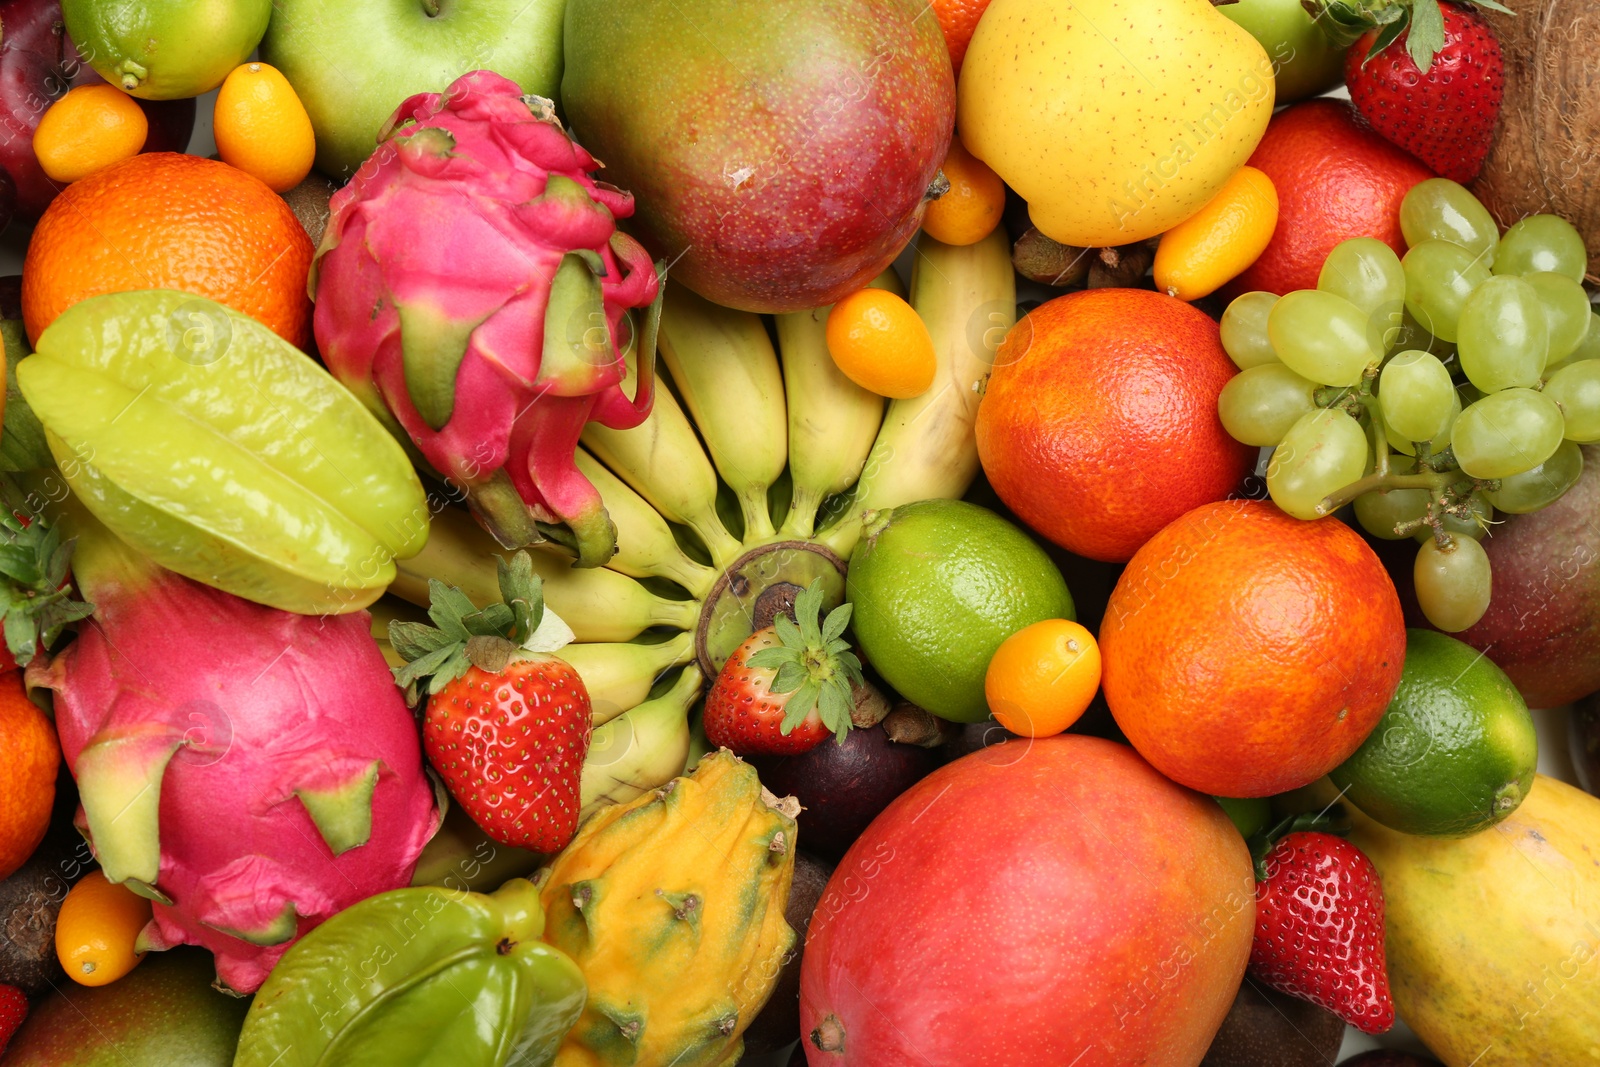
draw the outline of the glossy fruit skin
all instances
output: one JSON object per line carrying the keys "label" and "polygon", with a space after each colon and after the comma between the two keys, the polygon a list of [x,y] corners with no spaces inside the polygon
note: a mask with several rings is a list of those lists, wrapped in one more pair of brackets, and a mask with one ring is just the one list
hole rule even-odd
{"label": "glossy fruit skin", "polygon": [[571,840],[579,822],[579,778],[591,734],[591,709],[587,690],[574,668],[554,656],[522,653],[497,675],[474,666],[427,699],[422,739],[429,764],[442,776],[451,794],[485,832],[501,844],[546,853],[557,852]]}
{"label": "glossy fruit skin", "polygon": [[1104,663],[1103,692],[1117,723],[1142,755],[1173,780],[1213,795],[1243,798],[1274,795],[1311,783],[1350,756],[1368,736],[1395,692],[1403,666],[1405,631],[1399,599],[1382,565],[1360,536],[1335,518],[1302,523],[1262,501],[1230,500],[1195,508],[1153,537],[1128,564],[1111,596],[1099,636]]}
{"label": "glossy fruit skin", "polygon": [[1345,72],[1351,100],[1370,126],[1444,177],[1465,184],[1477,176],[1489,151],[1504,91],[1504,63],[1498,41],[1483,17],[1466,4],[1440,3],[1444,25],[1444,46],[1423,73],[1406,50],[1409,28],[1372,60],[1366,60],[1379,31],[1369,30],[1347,52]]}
{"label": "glossy fruit skin", "polygon": [[[84,62],[63,29],[59,2],[49,0],[0,0],[0,24],[5,28],[0,38],[0,126],[7,135],[0,139],[0,224],[10,219],[13,210],[22,221],[35,221],[61,189],[46,178],[32,149],[31,138],[47,104],[78,85],[99,83],[102,79]],[[183,151],[189,142],[195,119],[194,99],[139,102],[150,124],[145,151]]]}
{"label": "glossy fruit skin", "polygon": [[[400,102],[415,94],[442,91],[451,81],[475,69],[487,68],[518,83],[526,92],[555,99],[560,84],[562,4],[553,0],[489,0],[440,10],[444,17],[430,16],[427,3],[360,4],[337,0],[272,0],[272,16],[260,46],[260,58],[281,70],[306,108],[316,133],[317,170],[341,182],[348,180],[375,149],[377,133]],[[331,46],[344,58],[338,64],[327,61]]]}
{"label": "glossy fruit skin", "polygon": [[39,1001],[8,1051],[7,1067],[231,1067],[239,1033],[250,1001],[216,992],[210,984],[214,976],[209,954],[198,948],[181,947],[159,953],[124,980],[103,987],[87,988],[67,983]]}
{"label": "glossy fruit skin", "polygon": [[3,1056],[12,1038],[22,1025],[28,1015],[29,1007],[28,999],[21,989],[11,985],[0,985],[0,1056]]}
{"label": "glossy fruit skin", "polygon": [[[175,288],[208,297],[258,319],[294,346],[304,349],[310,336],[310,302],[305,289],[313,250],[307,235],[285,202],[260,181],[224,163],[177,153],[147,153],[108,167],[69,187],[54,201],[34,231],[24,263],[23,310],[30,343],[66,308],[89,296],[132,289]],[[128,248],[139,248],[138,257],[129,257]]]}
{"label": "glossy fruit skin", "polygon": [[1238,0],[1238,2],[1218,6],[1218,11],[1250,32],[1268,53],[1274,68],[1275,105],[1286,105],[1307,97],[1318,96],[1343,82],[1345,49],[1335,47],[1322,32],[1298,0]]}
{"label": "glossy fruit skin", "polygon": [[1549,507],[1527,515],[1508,516],[1483,543],[1493,571],[1490,607],[1476,624],[1454,636],[1480,650],[1507,673],[1531,708],[1556,707],[1600,689],[1600,536],[1593,519],[1600,507],[1600,445],[1583,446],[1583,471],[1575,485]]}
{"label": "glossy fruit skin", "polygon": [[1126,561],[1163,526],[1194,507],[1223,498],[1237,487],[1254,463],[1258,450],[1230,438],[1217,415],[1218,395],[1237,370],[1220,344],[1217,324],[1203,313],[1169,296],[1143,290],[1100,289],[1062,295],[1033,310],[1006,335],[978,412],[976,438],[983,469],[1000,498],[1030,527],[1073,553],[1108,562]]}
{"label": "glossy fruit skin", "polygon": [[1055,619],[1035,623],[1006,638],[990,660],[985,677],[985,697],[996,720],[1009,731],[1023,737],[1051,736],[1070,728],[1085,711],[1098,691],[1102,667],[1099,649],[1092,633],[1076,621]]}
{"label": "glossy fruit skin", "polygon": [[1163,234],[1153,263],[1156,289],[1182,300],[1193,301],[1211,293],[1247,268],[1263,251],[1273,235],[1278,215],[1278,198],[1270,180],[1255,167],[1241,167],[1200,211]]}
{"label": "glossy fruit skin", "polygon": [[777,675],[772,669],[751,668],[746,661],[756,651],[781,645],[771,627],[753,632],[726,661],[706,697],[704,719],[707,736],[713,746],[729,748],[741,755],[795,755],[806,752],[831,736],[815,709],[785,736],[780,729],[788,694],[772,694],[769,687]]}
{"label": "glossy fruit skin", "polygon": [[22,866],[43,840],[49,826],[55,795],[55,786],[61,755],[54,727],[42,711],[27,698],[20,673],[14,668],[0,676],[0,752],[7,754],[0,777],[0,879],[6,878]]}
{"label": "glossy fruit skin", "polygon": [[928,204],[923,216],[922,229],[935,239],[945,244],[960,246],[973,244],[983,239],[1000,223],[1005,205],[1006,191],[1004,183],[988,166],[965,149],[958,137],[953,137],[940,171],[952,185],[948,191]]}
{"label": "glossy fruit skin", "polygon": [[[1063,735],[983,749],[934,772],[893,802],[845,855],[814,913],[802,969],[800,1034],[811,1067],[881,1067],[914,1063],[937,1067],[1035,1067],[1076,1061],[1073,1067],[1181,1067],[1197,1063],[1228,1009],[1243,972],[1254,927],[1254,886],[1244,842],[1217,804],[1167,781],[1124,745],[1085,736]],[[843,1052],[827,1053],[816,1046],[837,1024],[843,1028]]]}
{"label": "glossy fruit skin", "polygon": [[1523,804],[1494,830],[1457,840],[1420,838],[1389,830],[1353,811],[1351,841],[1370,858],[1383,880],[1388,970],[1397,1013],[1428,1047],[1453,1067],[1498,1062],[1509,1065],[1580,1064],[1592,1055],[1600,1028],[1600,999],[1580,995],[1594,969],[1595,916],[1600,913],[1600,869],[1595,842],[1600,840],[1600,799],[1540,774]]}
{"label": "glossy fruit skin", "polygon": [[672,276],[714,303],[759,312],[795,312],[828,304],[872,281],[892,260],[920,225],[924,197],[945,155],[954,121],[955,86],[940,25],[914,0],[862,4],[844,0],[780,0],[755,6],[736,0],[706,0],[688,23],[675,0],[575,0],[567,5],[561,101],[580,142],[607,164],[606,179],[631,191],[638,200],[638,234],[653,254],[672,262]]}
{"label": "glossy fruit skin", "polygon": [[1081,247],[1122,246],[1160,234],[1199,211],[1247,158],[1261,137],[1273,107],[1272,63],[1256,39],[1203,0],[1157,0],[1131,5],[1112,0],[993,0],[974,34],[959,88],[958,123],[966,147],[990,166],[1026,201],[1033,226],[1059,243]]}
{"label": "glossy fruit skin", "polygon": [[64,184],[76,181],[103,167],[138,154],[148,136],[148,118],[133,99],[112,86],[102,84],[81,86],[71,90],[46,111],[34,133],[33,148],[48,178]]}
{"label": "glossy fruit skin", "polygon": [[228,75],[217,95],[213,119],[213,131],[222,160],[260,179],[280,195],[295,187],[309,174],[316,153],[313,127],[302,103],[280,71],[262,62],[241,64]]}
{"label": "glossy fruit skin", "polygon": [[753,761],[764,785],[778,795],[794,795],[803,806],[797,821],[805,849],[836,861],[884,808],[913,784],[941,765],[938,750],[891,741],[881,727],[850,730],[841,744],[820,744],[797,756],[756,757]]}
{"label": "glossy fruit skin", "polygon": [[271,0],[167,0],[163,3],[109,4],[93,0],[62,0],[62,12],[68,31],[82,45],[86,61],[105,79],[133,95],[155,101],[199,96],[218,86],[235,66],[253,52],[266,30],[273,6]]}
{"label": "glossy fruit skin", "polygon": [[1380,239],[1401,255],[1406,248],[1397,217],[1401,200],[1413,185],[1434,175],[1422,163],[1360,124],[1349,103],[1319,98],[1297,104],[1275,115],[1248,163],[1268,174],[1279,194],[1279,221],[1272,240],[1255,263],[1222,290],[1228,297],[1256,290],[1285,294],[1293,290],[1315,288],[1322,263],[1335,245],[1354,236]]}
{"label": "glossy fruit skin", "polygon": [[1330,773],[1346,800],[1385,825],[1412,835],[1458,837],[1484,831],[1513,812],[1532,786],[1538,747],[1533,723],[1511,681],[1494,663],[1462,642],[1429,630],[1414,629],[1407,632],[1406,668],[1396,695],[1372,734],[1354,755]]}
{"label": "glossy fruit skin", "polygon": [[1250,959],[1250,973],[1275,988],[1317,1003],[1366,1033],[1384,1033],[1394,1025],[1394,1015],[1384,959],[1384,896],[1373,862],[1345,839],[1321,832],[1295,832],[1282,838],[1265,860],[1268,877],[1257,884],[1256,933]]}
{"label": "glossy fruit skin", "polygon": [[931,387],[937,367],[937,357],[927,325],[902,297],[880,288],[866,287],[848,295],[833,305],[827,316],[826,335],[828,349],[837,368],[860,387],[884,397],[906,399],[922,395]]}
{"label": "glossy fruit skin", "polygon": [[141,963],[147,953],[136,947],[136,939],[152,916],[151,902],[123,885],[108,882],[103,872],[94,870],[75,885],[64,900],[58,917],[55,936],[58,957],[67,976],[80,985],[101,986],[119,980]]}
{"label": "glossy fruit skin", "polygon": [[1001,643],[1020,628],[1045,619],[1074,617],[1072,596],[1054,562],[1024,531],[993,512],[963,501],[932,499],[905,505],[868,520],[864,538],[851,556],[845,595],[853,607],[852,627],[864,657],[901,696],[939,717],[958,722],[978,722],[990,717],[983,686],[987,664]]}

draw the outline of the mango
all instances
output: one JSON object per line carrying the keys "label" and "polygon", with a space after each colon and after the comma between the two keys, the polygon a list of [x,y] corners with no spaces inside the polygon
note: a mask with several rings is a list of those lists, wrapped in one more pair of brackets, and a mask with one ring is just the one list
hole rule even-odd
{"label": "mango", "polygon": [[1371,858],[1380,873],[1385,897],[1388,970],[1397,1013],[1449,1067],[1579,1067],[1600,1064],[1600,799],[1541,774],[1522,805],[1498,826],[1462,840],[1415,837],[1387,829],[1355,812],[1351,840]]}
{"label": "mango", "polygon": [[1249,157],[1264,132],[1274,104],[1274,66],[1263,48],[1247,31],[1218,12],[1207,0],[993,0],[975,31],[959,77],[957,122],[965,147],[991,167],[1027,202],[1034,227],[1057,242],[1080,247],[1123,246],[1160,234],[1198,212]]}

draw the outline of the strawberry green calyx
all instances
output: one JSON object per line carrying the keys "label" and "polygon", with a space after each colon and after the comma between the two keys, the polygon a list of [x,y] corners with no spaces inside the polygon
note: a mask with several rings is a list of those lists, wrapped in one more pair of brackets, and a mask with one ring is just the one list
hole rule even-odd
{"label": "strawberry green calyx", "polygon": [[[1370,30],[1379,29],[1376,39],[1363,60],[1363,64],[1385,50],[1407,31],[1406,51],[1421,72],[1426,73],[1445,44],[1445,25],[1440,0],[1302,0],[1302,4],[1335,47],[1348,47]],[[1465,5],[1472,5],[1506,14],[1515,13],[1495,0],[1460,0]]]}
{"label": "strawberry green calyx", "polygon": [[572,639],[571,631],[552,613],[546,612],[542,594],[542,579],[533,573],[531,557],[523,550],[508,559],[497,557],[498,584],[503,601],[479,608],[459,589],[431,579],[429,616],[435,625],[404,621],[391,622],[388,633],[393,648],[408,661],[393,671],[397,684],[405,689],[407,700],[415,706],[424,695],[433,696],[472,667],[499,674],[518,651],[554,651]]}
{"label": "strawberry green calyx", "polygon": [[1268,864],[1269,857],[1283,838],[1293,833],[1316,832],[1342,837],[1347,836],[1351,828],[1351,823],[1342,805],[1335,803],[1320,812],[1309,812],[1286,817],[1251,836],[1247,842],[1251,855],[1257,882],[1266,882],[1271,874]]}
{"label": "strawberry green calyx", "polygon": [[38,653],[51,647],[66,626],[90,615],[94,606],[75,599],[68,579],[74,540],[62,540],[59,530],[39,516],[19,517],[30,513],[21,490],[10,479],[0,479],[0,609],[6,646],[18,666],[26,667]]}
{"label": "strawberry green calyx", "polygon": [[796,598],[794,621],[781,613],[774,618],[773,627],[780,645],[755,651],[747,660],[749,667],[773,669],[777,672],[769,690],[776,695],[789,694],[779,732],[787,735],[815,709],[824,724],[841,744],[851,725],[853,687],[865,684],[860,662],[842,635],[849,623],[852,607],[848,604],[840,605],[820,621],[823,586],[818,579]]}

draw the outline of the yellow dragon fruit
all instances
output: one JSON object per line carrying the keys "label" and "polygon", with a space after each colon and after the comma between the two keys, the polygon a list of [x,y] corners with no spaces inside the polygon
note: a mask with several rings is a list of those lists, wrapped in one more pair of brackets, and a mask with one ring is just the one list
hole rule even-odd
{"label": "yellow dragon fruit", "polygon": [[[330,219],[310,277],[317,345],[331,372],[417,448],[433,468],[464,495],[481,523],[508,549],[554,536],[576,550],[579,565],[599,566],[615,552],[615,531],[596,490],[573,463],[578,437],[588,420],[622,430],[641,423],[650,410],[659,276],[644,248],[614,225],[634,212],[632,195],[590,177],[599,164],[564,133],[550,100],[522,95],[515,83],[488,70],[466,73],[441,93],[418,94],[403,102],[380,133],[378,150],[330,201]],[[652,307],[638,335],[639,383],[632,398],[623,392],[624,352],[632,340],[626,309]]]}

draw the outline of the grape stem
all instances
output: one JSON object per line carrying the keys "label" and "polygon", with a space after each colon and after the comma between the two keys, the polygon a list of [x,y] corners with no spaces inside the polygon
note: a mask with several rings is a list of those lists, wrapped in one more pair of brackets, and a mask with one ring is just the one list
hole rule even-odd
{"label": "grape stem", "polygon": [[1331,514],[1367,492],[1397,489],[1426,489],[1435,494],[1441,493],[1459,480],[1459,471],[1449,472],[1424,471],[1408,474],[1375,472],[1347,485],[1324,498],[1316,509],[1319,516]]}

